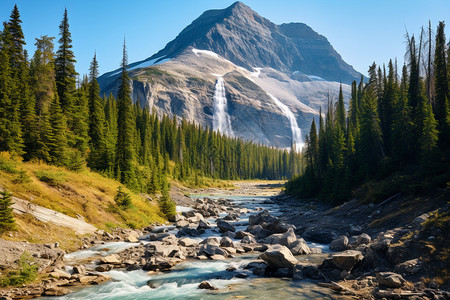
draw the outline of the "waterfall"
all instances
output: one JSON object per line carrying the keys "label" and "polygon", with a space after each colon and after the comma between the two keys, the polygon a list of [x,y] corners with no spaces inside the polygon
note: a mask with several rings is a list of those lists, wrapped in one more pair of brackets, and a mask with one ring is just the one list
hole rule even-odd
{"label": "waterfall", "polygon": [[289,107],[284,104],[277,98],[270,94],[268,94],[283,113],[288,119],[290,123],[292,135],[292,142],[295,147],[295,151],[301,151],[304,145],[304,143],[301,136],[301,131],[299,127],[298,126],[297,121],[293,113],[289,108]]}
{"label": "waterfall", "polygon": [[213,125],[213,130],[217,131],[230,137],[234,137],[234,133],[231,126],[230,116],[228,115],[227,108],[227,102],[223,77],[218,77],[215,87],[214,100]]}

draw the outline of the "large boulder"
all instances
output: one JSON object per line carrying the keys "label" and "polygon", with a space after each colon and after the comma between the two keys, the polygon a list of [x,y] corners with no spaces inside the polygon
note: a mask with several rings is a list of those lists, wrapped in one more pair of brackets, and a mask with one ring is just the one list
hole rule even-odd
{"label": "large boulder", "polygon": [[198,243],[194,240],[188,237],[183,237],[178,240],[179,245],[186,247],[195,247]]}
{"label": "large boulder", "polygon": [[405,280],[402,276],[396,273],[390,272],[381,272],[376,274],[376,277],[379,284],[386,287],[391,288],[398,288],[402,286],[404,284]]}
{"label": "large boulder", "polygon": [[223,247],[232,247],[233,249],[234,245],[234,244],[231,238],[227,237],[222,237],[222,239],[220,241],[220,246]]}
{"label": "large boulder", "polygon": [[238,231],[237,233],[236,231],[235,238],[238,239],[242,239],[246,236],[250,236],[249,235],[253,236],[250,232],[242,231]]}
{"label": "large boulder", "polygon": [[253,244],[257,243],[256,239],[251,235],[247,235],[249,236],[245,236],[241,241],[242,244]]}
{"label": "large boulder", "polygon": [[352,250],[349,250],[337,253],[336,253],[332,255],[331,262],[337,269],[342,270],[349,271],[358,263],[363,260],[364,257],[360,251]]}
{"label": "large boulder", "polygon": [[202,244],[200,248],[198,254],[198,256],[202,255],[206,255],[210,257],[210,256],[215,255],[221,255],[227,258],[228,254],[226,251],[215,245],[209,244]]}
{"label": "large boulder", "polygon": [[255,215],[253,215],[249,216],[249,224],[252,225],[258,225],[264,223],[270,224],[273,223],[278,220],[278,218],[271,215],[270,214],[267,210],[265,210]]}
{"label": "large boulder", "polygon": [[162,257],[173,257],[176,253],[180,251],[180,248],[176,245],[168,245],[162,242],[154,241],[156,242],[150,242],[145,245],[146,250],[144,254],[145,257],[159,256]]}
{"label": "large boulder", "polygon": [[211,226],[211,224],[206,220],[203,219],[199,221],[198,225],[197,230],[203,230],[201,229],[205,230],[210,228]]}
{"label": "large boulder", "polygon": [[267,228],[269,230],[272,232],[277,233],[282,233],[287,232],[290,228],[295,229],[295,226],[290,224],[288,224],[278,219],[271,223],[269,224]]}
{"label": "large boulder", "polygon": [[259,224],[257,225],[249,225],[246,229],[247,232],[249,232],[255,236],[256,238],[261,239],[265,238],[272,234],[273,233],[269,230],[264,228],[260,225]]}
{"label": "large boulder", "polygon": [[121,264],[121,262],[118,255],[114,254],[107,256],[101,258],[100,261],[101,264],[113,264],[111,265]]}
{"label": "large boulder", "polygon": [[236,228],[231,224],[230,223],[223,220],[219,219],[217,223],[217,226],[221,232],[231,231],[234,232],[236,231]]}
{"label": "large boulder", "polygon": [[213,290],[217,290],[217,288],[211,284],[211,283],[207,281],[204,281],[202,282],[198,285],[199,290],[200,289],[206,289]]}
{"label": "large boulder", "polygon": [[297,259],[293,256],[291,252],[287,247],[280,245],[274,245],[260,255],[260,258],[264,260],[270,267],[277,268],[292,268],[298,263]]}
{"label": "large boulder", "polygon": [[306,242],[302,239],[298,239],[298,240],[291,244],[290,248],[289,248],[293,255],[304,255],[312,253],[309,247]]}
{"label": "large boulder", "polygon": [[216,237],[209,237],[205,239],[200,242],[200,244],[209,244],[217,246],[221,245],[220,244],[220,242],[218,238]]}
{"label": "large boulder", "polygon": [[371,238],[368,234],[364,233],[363,233],[358,236],[356,241],[355,244],[357,246],[362,245],[366,245],[370,243],[371,242]]}
{"label": "large boulder", "polygon": [[331,242],[329,247],[331,251],[343,251],[348,249],[348,244],[349,240],[347,236],[342,236],[337,239],[336,239]]}
{"label": "large boulder", "polygon": [[263,242],[267,244],[279,244],[285,246],[289,248],[297,241],[297,238],[292,228],[288,228],[290,229],[285,233],[273,234],[264,239]]}

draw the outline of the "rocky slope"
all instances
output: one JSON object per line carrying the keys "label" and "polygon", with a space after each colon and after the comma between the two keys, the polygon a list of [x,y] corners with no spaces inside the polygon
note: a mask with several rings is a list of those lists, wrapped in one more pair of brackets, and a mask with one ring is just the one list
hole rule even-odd
{"label": "rocky slope", "polygon": [[[159,115],[167,114],[174,115],[211,128],[214,108],[213,99],[216,81],[220,75],[224,78],[228,108],[232,128],[236,136],[255,141],[280,147],[287,147],[291,145],[292,134],[291,125],[287,117],[274,101],[271,95],[277,98],[292,111],[304,138],[314,116],[318,116],[318,108],[327,106],[328,96],[336,97],[339,87],[339,82],[343,82],[344,95],[348,100],[350,90],[349,83],[353,80],[359,80],[361,75],[345,62],[325,38],[304,24],[296,23],[277,25],[262,17],[239,1],[225,9],[207,11],[186,28],[162,50],[145,60],[130,64],[129,68],[132,78],[133,100],[149,107]],[[98,78],[103,93],[116,95],[119,82],[120,69],[105,74]]]}

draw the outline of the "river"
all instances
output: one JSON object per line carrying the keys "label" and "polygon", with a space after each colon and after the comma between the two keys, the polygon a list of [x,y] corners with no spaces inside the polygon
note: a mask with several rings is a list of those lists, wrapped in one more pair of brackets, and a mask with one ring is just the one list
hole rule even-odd
{"label": "river", "polygon": [[[310,281],[293,281],[287,278],[269,278],[253,275],[251,271],[243,269],[246,264],[257,259],[258,253],[251,254],[247,253],[220,261],[202,260],[187,260],[175,266],[171,272],[149,275],[143,270],[128,271],[116,269],[104,273],[113,277],[109,282],[99,285],[79,288],[69,295],[55,298],[60,299],[189,299],[237,299],[241,298],[252,299],[336,299],[336,295],[332,295],[329,289],[320,287]],[[264,204],[269,197],[265,196],[213,196],[212,198],[227,198],[249,210],[248,214],[242,214],[238,220],[234,222],[237,231],[247,228],[249,215],[259,213],[258,208],[266,209],[274,215],[280,215],[278,204]],[[70,271],[70,266],[80,262],[119,252],[137,244],[121,242],[113,242],[68,254],[66,258],[67,270]],[[321,247],[325,253],[297,256],[297,260],[314,262],[322,260],[327,256],[328,249],[326,245],[309,244],[314,247]],[[220,238],[220,234],[214,227],[195,239],[200,241],[207,237],[216,236]],[[206,280],[219,289],[214,291],[198,289],[199,283]],[[237,273],[226,271],[230,266],[238,269],[243,278],[232,277]],[[207,219],[215,227],[215,219]],[[177,229],[169,226],[170,231],[175,233]],[[199,199],[202,195],[192,196]],[[187,208],[178,207],[181,211]],[[52,297],[43,299],[56,299]],[[234,240],[235,244],[240,241]]]}

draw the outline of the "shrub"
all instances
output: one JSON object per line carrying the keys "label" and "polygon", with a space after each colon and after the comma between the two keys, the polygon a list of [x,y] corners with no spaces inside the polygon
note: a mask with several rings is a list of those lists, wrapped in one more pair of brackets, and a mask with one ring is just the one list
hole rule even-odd
{"label": "shrub", "polygon": [[118,206],[122,208],[126,208],[130,207],[132,203],[131,196],[127,193],[124,191],[123,191],[121,186],[119,186],[117,193],[114,198],[115,201]]}
{"label": "shrub", "polygon": [[168,218],[169,218],[173,217],[176,213],[176,205],[174,201],[171,198],[169,193],[168,184],[164,182],[163,185],[161,198],[159,200],[159,206],[162,213]]}
{"label": "shrub", "polygon": [[66,180],[66,173],[62,172],[57,172],[46,170],[40,170],[35,172],[36,177],[41,181],[46,183],[52,186],[57,187],[64,183]]}
{"label": "shrub", "polygon": [[38,266],[35,264],[31,255],[25,251],[19,258],[19,270],[10,271],[5,277],[0,279],[0,286],[14,286],[21,285],[28,282],[32,281],[36,279],[38,275]]}

